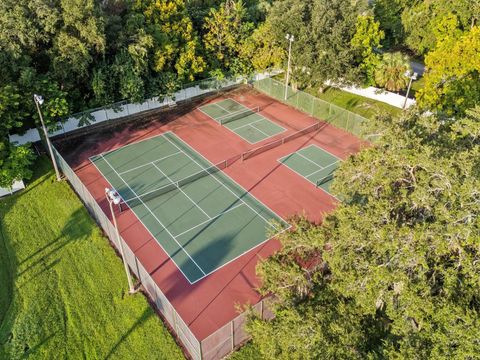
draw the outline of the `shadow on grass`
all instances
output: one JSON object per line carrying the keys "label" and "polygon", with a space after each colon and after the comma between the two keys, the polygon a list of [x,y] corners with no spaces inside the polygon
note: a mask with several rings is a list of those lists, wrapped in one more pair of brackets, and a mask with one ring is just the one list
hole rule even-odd
{"label": "shadow on grass", "polygon": [[[17,297],[24,298],[25,302],[36,301],[43,303],[48,303],[54,300],[47,298],[50,292],[39,292],[34,289],[40,284],[46,284],[52,280],[50,272],[62,261],[61,250],[67,245],[73,242],[86,239],[90,236],[93,229],[85,224],[89,219],[82,207],[74,208],[66,222],[62,224],[62,214],[56,213],[62,208],[56,208],[56,202],[65,200],[64,185],[60,186],[56,185],[50,163],[46,158],[42,157],[36,162],[34,177],[25,191],[20,192],[0,201],[0,281],[7,291],[0,291],[0,359],[4,356],[9,357],[8,351],[20,352],[15,355],[22,358],[41,353],[40,348],[53,337],[55,333],[35,334],[35,328],[28,330],[33,332],[31,337],[16,336],[15,330],[16,326],[24,327],[25,318],[25,312],[30,310],[12,305]],[[9,234],[9,229],[16,229],[23,224],[28,224],[21,232],[21,238],[16,238],[14,234]],[[40,338],[38,344],[31,346],[28,340],[36,336]],[[50,207],[48,203],[52,204],[52,211],[46,212]],[[53,240],[45,234],[56,236]],[[40,228],[44,229],[43,233],[35,230]],[[35,316],[39,315],[34,313],[27,316]],[[42,322],[40,315],[37,321]]]}
{"label": "shadow on grass", "polygon": [[[53,268],[54,265],[60,261],[60,258],[55,258],[55,255],[67,245],[79,240],[86,239],[91,235],[92,231],[85,232],[85,229],[92,229],[88,226],[89,222],[89,218],[85,215],[85,211],[82,207],[74,211],[74,212],[55,239],[37,249],[29,256],[20,262],[19,265],[29,262],[28,266],[16,274],[17,277],[27,276],[30,272],[38,269],[39,267],[43,269],[42,271],[36,271],[35,276],[30,276],[28,280],[20,285],[19,288],[24,286],[46,270]],[[76,230],[81,229],[81,231]]]}
{"label": "shadow on grass", "polygon": [[[109,359],[113,356],[114,358],[114,355],[117,349],[127,338],[130,334],[134,332],[135,329],[145,322],[151,317],[155,314],[154,313],[153,311],[150,307],[146,307],[146,308],[143,313],[135,322],[117,341],[103,359]],[[152,356],[153,358],[153,353]]]}

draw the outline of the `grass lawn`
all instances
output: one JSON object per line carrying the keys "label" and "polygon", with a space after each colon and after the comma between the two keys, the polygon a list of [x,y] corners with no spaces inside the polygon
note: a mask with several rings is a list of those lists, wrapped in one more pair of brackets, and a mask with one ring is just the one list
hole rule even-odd
{"label": "grass lawn", "polygon": [[0,359],[34,358],[39,359],[181,359],[184,355],[142,294],[128,295],[125,275],[122,263],[74,193],[66,182],[55,182],[48,159],[42,158],[37,161],[35,175],[25,191],[0,200]]}
{"label": "grass lawn", "polygon": [[312,95],[341,107],[367,118],[371,119],[380,113],[389,113],[393,115],[398,115],[403,111],[398,108],[382,102],[357,95],[333,87],[329,87],[320,95],[315,89],[305,89],[305,92],[309,93]]}
{"label": "grass lawn", "polygon": [[421,77],[417,80],[412,82],[411,93],[410,97],[415,96],[418,91],[424,87],[424,83],[425,83],[424,77]]}
{"label": "grass lawn", "polygon": [[[380,113],[389,113],[395,116],[400,114],[402,110],[383,102],[371,99],[347,92],[337,88],[331,87],[327,87],[322,94],[318,93],[317,89],[310,88],[302,89],[302,91],[321,99],[346,109],[369,119],[373,118]],[[275,76],[274,79],[284,83],[284,74],[282,73]]]}
{"label": "grass lawn", "polygon": [[262,360],[263,358],[260,353],[259,351],[251,341],[250,341],[241,348],[236,352],[232,353],[228,358],[230,360]]}

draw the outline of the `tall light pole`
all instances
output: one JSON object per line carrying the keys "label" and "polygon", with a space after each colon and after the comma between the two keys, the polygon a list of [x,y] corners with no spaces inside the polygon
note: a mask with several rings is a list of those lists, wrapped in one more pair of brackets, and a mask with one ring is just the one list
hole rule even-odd
{"label": "tall light pole", "polygon": [[119,232],[115,214],[113,205],[117,205],[121,203],[121,198],[117,192],[113,189],[105,188],[105,192],[107,200],[109,204],[114,226],[116,231],[117,243],[119,244],[119,248],[124,266],[128,282],[129,288],[129,293],[131,294],[135,293],[135,289],[132,281],[129,267],[124,254],[123,244],[121,240]]}
{"label": "tall light pole", "polygon": [[414,72],[413,71],[413,75],[410,71],[408,71],[404,74],[410,79],[407,91],[405,98],[405,103],[404,101],[403,109],[405,109],[406,108],[408,99],[409,93],[411,89],[412,82],[418,78],[418,73]]}
{"label": "tall light pole", "polygon": [[290,71],[291,55],[291,50],[292,44],[295,39],[294,40],[294,35],[286,34],[286,38],[289,42],[288,59],[287,72],[286,76],[285,91],[285,101],[287,100],[288,94],[288,87]]}
{"label": "tall light pole", "polygon": [[53,165],[55,170],[57,181],[61,181],[61,177],[58,168],[55,157],[54,156],[51,143],[49,137],[48,132],[45,125],[40,107],[44,102],[44,100],[42,96],[35,94],[33,96],[37,109],[45,137]]}

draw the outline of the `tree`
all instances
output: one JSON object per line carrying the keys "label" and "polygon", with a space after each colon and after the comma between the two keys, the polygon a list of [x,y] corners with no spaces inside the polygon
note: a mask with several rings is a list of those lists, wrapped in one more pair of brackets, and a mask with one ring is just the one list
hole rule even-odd
{"label": "tree", "polygon": [[10,131],[16,128],[20,128],[23,124],[24,118],[29,114],[25,110],[23,102],[23,97],[18,88],[11,83],[0,88],[0,138],[6,137]]}
{"label": "tree", "polygon": [[364,9],[363,2],[354,2],[346,0],[310,0],[306,1],[294,0],[275,1],[266,21],[272,24],[272,36],[278,44],[283,44],[284,49],[288,46],[285,37],[287,33],[294,35],[295,39],[292,48],[292,59],[293,81],[298,83],[301,87],[313,86],[323,89],[324,83],[328,80],[338,83],[362,82],[361,72],[358,68],[357,55],[358,51],[352,45],[352,39],[356,32],[357,17]]}
{"label": "tree", "polygon": [[440,0],[430,1],[424,0],[412,4],[413,6],[406,7],[402,15],[402,23],[406,33],[405,44],[418,55],[424,55],[434,48],[438,40],[441,39],[436,31],[440,23],[447,17],[455,17],[458,30],[465,31],[469,29],[475,22],[479,14],[474,11],[476,6],[478,6],[478,2],[469,0]]}
{"label": "tree", "polygon": [[374,3],[374,12],[375,18],[380,24],[380,28],[385,34],[385,40],[384,44],[388,49],[403,44],[405,34],[401,18],[401,16],[405,9],[412,4],[412,0],[376,0]]}
{"label": "tree", "polygon": [[228,73],[240,74],[248,72],[248,63],[243,62],[239,54],[241,50],[241,45],[253,31],[253,23],[245,21],[247,14],[242,1],[226,0],[218,9],[212,8],[208,16],[205,20],[203,41],[212,67],[214,68],[218,67]]}
{"label": "tree", "polygon": [[385,36],[384,32],[380,28],[380,24],[374,20],[373,16],[359,15],[357,19],[356,32],[351,41],[353,47],[359,52],[360,61],[360,67],[364,73],[365,79],[365,83],[368,85],[375,85],[375,69],[379,66],[381,58],[377,51],[381,48],[380,42],[381,43]]}
{"label": "tree", "polygon": [[259,273],[263,279],[262,292],[276,294],[272,307],[277,318],[268,323],[255,318],[248,326],[257,347],[267,359],[290,358],[312,359],[363,358],[415,358],[430,359],[473,358],[480,350],[480,305],[478,298],[480,287],[479,249],[480,227],[477,219],[480,214],[480,204],[478,200],[480,153],[480,108],[463,119],[441,119],[411,111],[399,118],[385,116],[371,121],[372,129],[381,135],[375,145],[350,158],[337,170],[332,190],[343,202],[319,227],[300,221],[293,232],[281,235],[282,250],[259,266]]}
{"label": "tree", "polygon": [[286,57],[285,50],[271,35],[274,31],[272,24],[269,22],[265,22],[255,29],[252,35],[243,42],[239,50],[239,55],[246,62],[250,62],[255,70],[259,71],[263,71],[270,68],[280,68],[282,65]]}
{"label": "tree", "polygon": [[8,143],[8,139],[0,142],[0,188],[5,188],[10,189],[14,182],[24,179],[30,179],[33,174],[32,170],[30,168],[35,157],[32,150],[28,145],[18,146]]}
{"label": "tree", "polygon": [[59,30],[55,32],[53,40],[53,46],[49,51],[50,56],[53,67],[53,77],[61,83],[63,88],[72,89],[83,86],[83,80],[89,77],[90,72],[90,68],[95,58],[103,55],[105,48],[105,40],[103,24],[103,20],[100,9],[95,1],[91,0],[60,0],[61,9],[60,13],[61,21]]}
{"label": "tree", "polygon": [[464,114],[465,110],[472,107],[480,102],[480,26],[474,26],[471,30],[458,37],[456,33],[451,31],[443,37],[434,50],[427,55],[425,60],[428,70],[425,76],[425,84],[418,94],[419,104],[424,108],[441,112],[451,116],[456,116]]}
{"label": "tree", "polygon": [[166,72],[175,72],[179,81],[192,81],[195,75],[205,71],[205,61],[199,54],[199,40],[187,11],[184,0],[161,0],[153,1],[151,0],[136,6],[143,10],[147,25],[154,40],[153,47],[153,55],[152,68],[155,73]]}
{"label": "tree", "polygon": [[382,61],[375,71],[375,81],[379,86],[383,87],[387,90],[397,92],[407,87],[409,79],[406,73],[411,71],[408,57],[398,52],[396,53],[385,53],[382,57]]}
{"label": "tree", "polygon": [[[356,31],[357,16],[363,9],[361,6],[363,2],[354,2],[347,0],[319,0],[314,2],[312,9],[311,23],[303,37],[306,50],[300,58],[302,66],[311,69],[312,76],[319,85],[329,80],[339,83],[358,83],[363,81],[355,58],[356,52],[351,43]],[[310,39],[316,39],[312,43]],[[308,72],[304,74],[308,77]]]}

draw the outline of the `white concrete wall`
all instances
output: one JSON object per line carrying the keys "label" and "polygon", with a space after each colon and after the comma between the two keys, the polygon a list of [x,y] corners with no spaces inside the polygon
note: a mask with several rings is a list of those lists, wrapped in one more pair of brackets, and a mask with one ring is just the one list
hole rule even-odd
{"label": "white concrete wall", "polygon": [[11,189],[0,188],[0,197],[1,197],[13,194],[14,193],[25,188],[23,181],[18,181],[14,182]]}
{"label": "white concrete wall", "polygon": [[18,145],[22,145],[29,142],[35,142],[40,140],[40,136],[37,129],[29,129],[25,134],[21,135],[14,134],[9,136],[10,142],[15,144]]}
{"label": "white concrete wall", "polygon": [[[145,111],[167,106],[174,105],[176,101],[181,101],[204,94],[216,91],[218,89],[210,88],[202,88],[198,85],[192,85],[191,87],[185,88],[178,91],[171,97],[166,97],[161,100],[157,97],[150,98],[141,103],[127,103],[114,107],[103,109],[92,109],[91,115],[94,119],[90,124],[96,124],[105,121],[115,119]],[[53,136],[64,134],[75,130],[83,126],[79,126],[80,114],[73,114],[64,122],[59,124],[59,129],[49,133]],[[15,142],[20,145],[30,142],[35,142],[41,140],[37,129],[30,129],[23,135],[10,134],[10,141]],[[226,80],[221,83],[223,88],[242,83],[245,79],[239,78],[235,80]],[[278,73],[279,72],[265,73],[255,75],[255,78],[261,79]],[[86,127],[90,125],[82,125]]]}
{"label": "white concrete wall", "polygon": [[[361,88],[354,86],[339,86],[335,84],[331,83],[327,83],[327,85],[336,87],[344,91],[368,98],[386,103],[395,107],[403,109],[405,98],[404,96],[397,94],[381,89],[374,87]],[[410,107],[416,104],[416,100],[408,98],[406,108]]]}

